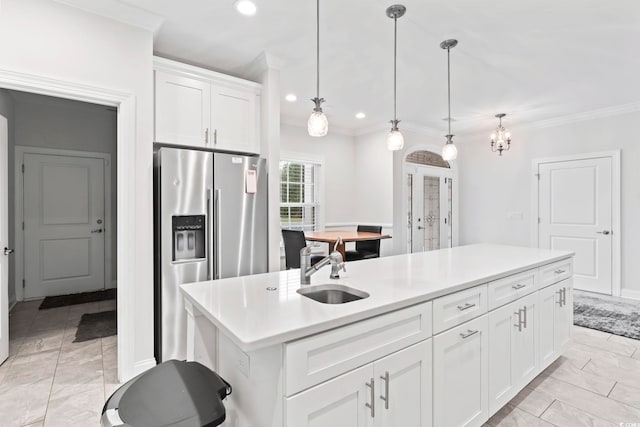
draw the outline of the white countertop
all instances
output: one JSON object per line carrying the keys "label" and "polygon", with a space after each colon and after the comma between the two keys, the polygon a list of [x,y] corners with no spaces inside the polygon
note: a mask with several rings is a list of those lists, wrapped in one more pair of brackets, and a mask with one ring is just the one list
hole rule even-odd
{"label": "white countertop", "polygon": [[[224,334],[246,352],[293,340],[429,300],[502,277],[573,256],[572,252],[497,245],[479,244],[429,252],[372,259],[347,263],[347,272],[341,272],[341,279],[329,280],[330,266],[323,267],[311,277],[311,285],[326,284],[342,284],[370,293],[368,298],[343,304],[323,304],[298,294],[300,273],[299,269],[181,285],[182,294]],[[276,291],[268,291],[267,287],[276,287]]]}

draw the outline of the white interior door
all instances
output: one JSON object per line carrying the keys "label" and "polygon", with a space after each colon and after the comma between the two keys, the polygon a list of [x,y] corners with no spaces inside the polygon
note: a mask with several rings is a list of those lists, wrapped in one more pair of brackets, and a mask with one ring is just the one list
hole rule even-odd
{"label": "white interior door", "polygon": [[9,330],[8,325],[9,321],[8,292],[8,278],[9,258],[10,252],[8,238],[8,130],[7,119],[0,115],[0,249],[3,253],[0,253],[0,364],[6,360],[8,356],[9,338]]}
{"label": "white interior door", "polygon": [[539,215],[538,239],[539,247],[574,251],[574,285],[578,289],[612,295],[612,232],[612,196],[613,190],[612,161],[610,157],[589,159],[544,163],[538,165],[539,181]]}
{"label": "white interior door", "polygon": [[35,154],[24,154],[24,278],[24,298],[33,298],[105,289],[105,198],[104,159]]}
{"label": "white interior door", "polygon": [[452,247],[452,180],[448,171],[422,170],[427,168],[416,167],[407,174],[408,196],[408,248],[410,253],[420,252]]}

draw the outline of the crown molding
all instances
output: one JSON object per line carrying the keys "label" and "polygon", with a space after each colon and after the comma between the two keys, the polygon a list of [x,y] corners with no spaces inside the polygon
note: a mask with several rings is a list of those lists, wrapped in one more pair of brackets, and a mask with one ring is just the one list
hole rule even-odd
{"label": "crown molding", "polygon": [[577,113],[570,114],[549,119],[541,120],[532,122],[527,125],[523,125],[522,128],[535,129],[541,129],[558,126],[585,121],[601,118],[615,116],[640,111],[640,101],[619,105],[613,106]]}
{"label": "crown molding", "polygon": [[91,0],[53,0],[59,3],[91,13],[105,17],[130,25],[152,32],[156,36],[165,19],[161,16],[143,9],[126,4],[118,0],[103,0],[99,1]]}
{"label": "crown molding", "polygon": [[[306,118],[302,118],[290,116],[286,116],[282,115],[280,121],[281,125],[285,125],[293,127],[307,129],[306,122]],[[344,136],[354,137],[355,135],[354,131],[349,129],[334,126],[330,124],[329,129],[329,134],[338,134]]]}
{"label": "crown molding", "polygon": [[270,69],[280,71],[283,66],[283,60],[270,52],[263,51],[253,60],[242,69],[240,73],[247,78],[251,80],[258,81],[265,71]]}

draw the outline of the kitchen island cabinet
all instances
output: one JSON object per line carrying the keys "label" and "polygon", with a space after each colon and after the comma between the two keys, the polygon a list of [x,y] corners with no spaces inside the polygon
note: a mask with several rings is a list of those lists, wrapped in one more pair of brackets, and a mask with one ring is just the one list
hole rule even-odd
{"label": "kitchen island cabinet", "polygon": [[[311,285],[338,283],[369,293],[369,298],[342,304],[323,304],[299,294],[299,270],[291,270],[181,286],[188,315],[188,357],[208,365],[233,385],[234,392],[226,401],[228,426],[240,427],[369,426],[479,426],[560,355],[571,327],[571,257],[570,252],[491,245],[473,245],[425,253],[387,257],[350,263],[349,272],[340,279],[330,281],[328,266],[312,276]],[[561,262],[566,268],[552,268]]]}

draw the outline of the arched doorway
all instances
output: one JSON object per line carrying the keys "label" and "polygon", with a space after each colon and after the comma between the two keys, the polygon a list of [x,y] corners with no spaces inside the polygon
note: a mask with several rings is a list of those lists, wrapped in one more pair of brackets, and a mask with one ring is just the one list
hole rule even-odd
{"label": "arched doorway", "polygon": [[452,247],[457,243],[457,181],[452,164],[442,159],[441,155],[426,149],[415,149],[406,155],[403,164],[403,176],[405,185],[405,197],[403,213],[403,219],[406,225],[406,253],[420,252]]}

